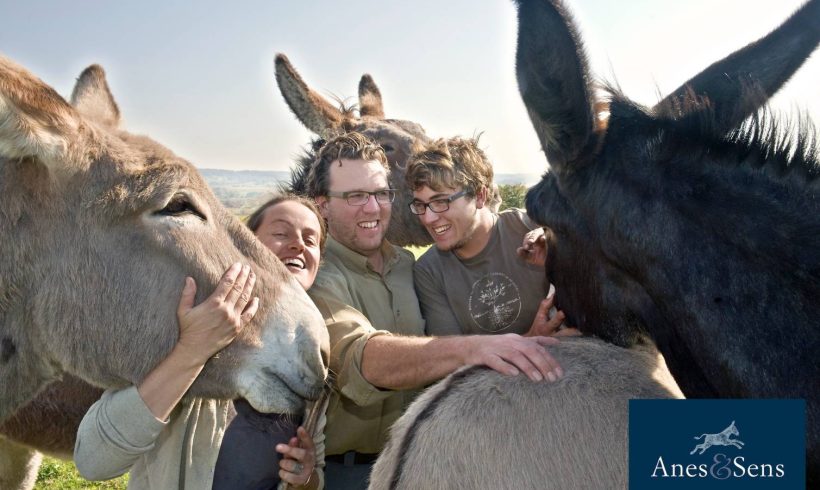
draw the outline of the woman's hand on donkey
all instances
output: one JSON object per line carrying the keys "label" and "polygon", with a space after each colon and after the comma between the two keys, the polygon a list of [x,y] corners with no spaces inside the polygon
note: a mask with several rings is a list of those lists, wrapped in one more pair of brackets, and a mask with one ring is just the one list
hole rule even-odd
{"label": "woman's hand on donkey", "polygon": [[213,293],[201,303],[194,307],[194,300],[197,288],[193,278],[187,277],[177,312],[179,322],[180,334],[177,347],[183,349],[203,364],[231,342],[247,323],[251,321],[258,309],[260,298],[251,296],[257,276],[251,271],[249,266],[235,262],[223,275]]}
{"label": "woman's hand on donkey", "polygon": [[247,322],[251,320],[257,311],[259,302],[258,298],[250,299],[256,278],[249,267],[237,263],[230,267],[222,277],[214,292],[198,306],[194,307],[196,284],[192,278],[187,277],[177,312],[180,334],[179,339],[171,353],[154,368],[137,387],[140,396],[153,415],[159,420],[165,421],[195,380],[206,362],[220,350],[230,343]]}

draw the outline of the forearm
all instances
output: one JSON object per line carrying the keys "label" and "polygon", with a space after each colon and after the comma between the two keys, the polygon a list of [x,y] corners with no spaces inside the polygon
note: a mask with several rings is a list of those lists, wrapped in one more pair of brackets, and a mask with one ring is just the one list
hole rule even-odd
{"label": "forearm", "polygon": [[387,336],[371,337],[363,349],[361,364],[361,373],[365,381],[376,387],[390,389],[409,389],[423,387],[446,376],[464,365],[484,365],[505,375],[516,375],[523,372],[533,381],[540,381],[548,377],[552,382],[563,375],[559,365],[544,347],[558,343],[555,338],[538,336],[527,338],[514,334],[439,337],[405,337]]}
{"label": "forearm", "polygon": [[93,404],[80,423],[75,444],[74,458],[78,470],[83,477],[89,480],[104,480],[116,477],[128,471],[141,456],[152,449],[160,432],[165,428],[165,424],[155,418],[140,399],[134,386],[118,391],[107,391],[100,400]]}
{"label": "forearm", "polygon": [[203,368],[205,361],[182,346],[178,344],[167,357],[154,368],[138,386],[138,392],[147,407],[158,420],[166,420],[170,414],[193,383]]}
{"label": "forearm", "polygon": [[194,306],[197,288],[194,279],[187,276],[177,311],[179,326],[179,338],[171,353],[155,367],[138,386],[139,395],[154,416],[160,420],[166,420],[202,370],[204,365],[212,356],[231,343],[235,337],[254,316],[259,306],[258,298],[250,299],[255,282],[255,275],[247,264],[235,263],[223,275],[213,293],[199,305]]}
{"label": "forearm", "polygon": [[367,341],[362,358],[362,373],[366,380],[375,386],[387,389],[398,390],[420,388],[439,380],[467,363],[468,353],[475,338],[468,336],[438,337],[376,336]]}
{"label": "forearm", "polygon": [[79,472],[88,480],[106,480],[127,472],[141,456],[152,449],[159,434],[163,429],[171,413],[201,371],[205,361],[202,354],[178,343],[170,354],[157,365],[138,386],[115,392],[106,392],[102,399],[91,407],[81,422],[75,446],[75,459]]}

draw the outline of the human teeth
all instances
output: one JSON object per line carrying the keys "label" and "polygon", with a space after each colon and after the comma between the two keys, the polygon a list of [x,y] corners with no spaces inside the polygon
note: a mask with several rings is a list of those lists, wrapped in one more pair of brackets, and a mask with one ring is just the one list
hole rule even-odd
{"label": "human teeth", "polygon": [[297,267],[303,270],[305,266],[303,261],[301,259],[297,258],[288,258],[283,261],[286,266],[293,266]]}
{"label": "human teeth", "polygon": [[370,221],[368,222],[362,222],[358,224],[359,226],[363,228],[370,229],[374,228],[378,225],[378,221]]}
{"label": "human teeth", "polygon": [[445,225],[445,226],[434,227],[433,230],[436,234],[440,235],[447,231],[450,227],[449,225]]}

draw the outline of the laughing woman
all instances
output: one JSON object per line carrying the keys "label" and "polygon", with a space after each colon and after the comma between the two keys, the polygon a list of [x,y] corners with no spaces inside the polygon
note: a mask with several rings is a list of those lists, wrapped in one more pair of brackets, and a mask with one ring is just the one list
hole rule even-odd
{"label": "laughing woman", "polygon": [[[321,469],[324,465],[324,412],[322,412],[314,441],[303,427],[297,427],[293,418],[279,414],[263,414],[256,411],[244,400],[237,400],[234,404],[238,415],[226,431],[215,470],[213,490],[243,489],[264,490],[275,488],[280,480],[301,488],[318,489],[324,487],[324,476]],[[323,219],[312,201],[291,194],[269,200],[248,218],[248,225],[264,245],[279,257],[303,288],[307,289],[313,284],[319,267],[320,257],[326,238]]]}

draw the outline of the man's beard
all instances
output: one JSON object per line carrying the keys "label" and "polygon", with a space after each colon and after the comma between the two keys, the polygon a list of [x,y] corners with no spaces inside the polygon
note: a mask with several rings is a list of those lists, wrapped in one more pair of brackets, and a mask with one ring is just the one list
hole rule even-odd
{"label": "man's beard", "polygon": [[466,246],[473,237],[477,229],[477,225],[471,229],[466,235],[466,236],[451,246],[446,248],[444,251],[447,252],[451,252],[458,253],[456,252]]}

